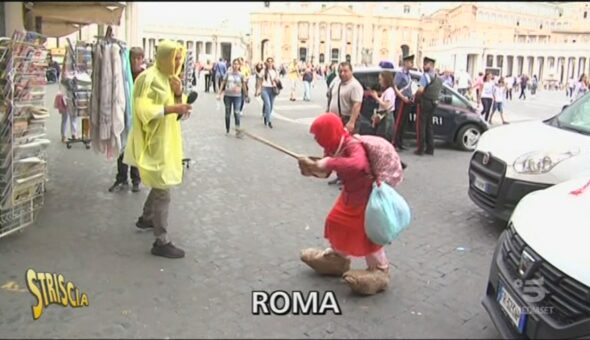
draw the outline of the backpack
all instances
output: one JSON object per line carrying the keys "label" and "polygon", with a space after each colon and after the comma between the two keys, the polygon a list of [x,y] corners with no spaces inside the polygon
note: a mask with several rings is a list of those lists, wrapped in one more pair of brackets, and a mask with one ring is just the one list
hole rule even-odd
{"label": "backpack", "polygon": [[382,137],[370,135],[355,135],[355,138],[361,142],[366,152],[369,162],[372,174],[378,185],[383,182],[384,182],[393,187],[403,181],[403,170],[399,155],[391,143]]}

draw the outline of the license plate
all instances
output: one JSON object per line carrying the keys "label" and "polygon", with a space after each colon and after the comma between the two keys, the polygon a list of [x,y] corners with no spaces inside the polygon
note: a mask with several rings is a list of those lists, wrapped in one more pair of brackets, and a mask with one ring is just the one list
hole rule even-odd
{"label": "license plate", "polygon": [[523,334],[526,320],[526,315],[516,301],[507,291],[504,287],[500,285],[499,287],[497,300],[502,308],[519,332]]}
{"label": "license plate", "polygon": [[474,177],[474,180],[473,185],[478,189],[481,191],[488,193],[490,190],[488,183],[478,177]]}

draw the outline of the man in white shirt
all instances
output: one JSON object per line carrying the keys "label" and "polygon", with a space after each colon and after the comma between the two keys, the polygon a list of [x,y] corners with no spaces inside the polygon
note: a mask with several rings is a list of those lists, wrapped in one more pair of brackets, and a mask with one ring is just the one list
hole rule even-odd
{"label": "man in white shirt", "polygon": [[338,66],[339,78],[332,83],[328,92],[328,111],[338,114],[342,119],[348,131],[352,134],[356,129],[356,125],[360,112],[364,91],[362,86],[352,74],[352,65],[348,62],[343,62]]}
{"label": "man in white shirt", "polygon": [[576,82],[575,78],[573,77],[571,77],[568,81],[568,91],[567,95],[571,98],[572,98]]}
{"label": "man in white shirt", "polygon": [[460,70],[460,71],[457,76],[457,80],[456,80],[458,91],[461,95],[466,95],[469,88],[471,88],[471,78],[469,74],[463,70]]}
{"label": "man in white shirt", "polygon": [[506,99],[508,100],[512,100],[512,92],[514,81],[514,77],[511,75],[507,77],[506,78],[504,82],[506,87]]}

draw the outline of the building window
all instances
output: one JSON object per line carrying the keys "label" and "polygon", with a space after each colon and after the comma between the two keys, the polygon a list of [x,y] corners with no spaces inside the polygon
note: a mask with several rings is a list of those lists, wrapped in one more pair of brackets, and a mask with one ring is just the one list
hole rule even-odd
{"label": "building window", "polygon": [[349,54],[347,54],[345,58],[346,58],[346,61],[350,63],[351,61],[351,55]]}
{"label": "building window", "polygon": [[326,4],[322,4],[321,7],[322,10],[326,9]]}
{"label": "building window", "polygon": [[586,19],[587,17],[587,11],[584,11],[583,18]]}
{"label": "building window", "polygon": [[305,40],[309,39],[309,23],[305,22],[302,22],[298,23],[298,39],[301,40]]}
{"label": "building window", "polygon": [[410,6],[408,5],[404,5],[403,9],[403,13],[406,14],[410,13]]}
{"label": "building window", "polygon": [[325,57],[324,53],[321,53],[319,56],[319,63],[322,64],[325,62]]}
{"label": "building window", "polygon": [[212,50],[212,43],[210,42],[206,42],[205,47],[205,53],[209,55],[211,54]]}
{"label": "building window", "polygon": [[299,60],[305,62],[307,61],[307,48],[303,47],[302,47],[300,48],[299,49]]}
{"label": "building window", "polygon": [[333,62],[338,62],[339,60],[339,50],[335,48],[333,50],[332,48],[331,54],[331,58]]}
{"label": "building window", "polygon": [[492,67],[493,65],[493,57],[492,55],[488,55],[487,57],[486,66],[488,67]]}

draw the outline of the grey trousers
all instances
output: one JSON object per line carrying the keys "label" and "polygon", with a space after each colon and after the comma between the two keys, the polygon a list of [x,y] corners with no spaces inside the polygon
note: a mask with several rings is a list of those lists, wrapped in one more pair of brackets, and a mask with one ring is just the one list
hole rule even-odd
{"label": "grey trousers", "polygon": [[170,190],[168,189],[160,189],[152,188],[148,196],[144,205],[142,219],[148,223],[154,224],[154,234],[159,244],[164,244],[168,243],[167,232],[169,207],[171,199]]}

